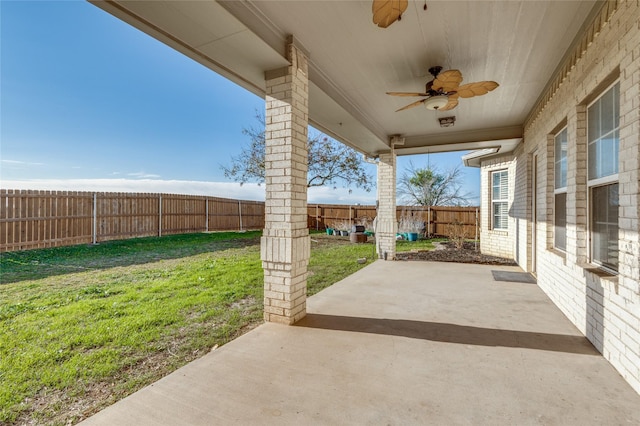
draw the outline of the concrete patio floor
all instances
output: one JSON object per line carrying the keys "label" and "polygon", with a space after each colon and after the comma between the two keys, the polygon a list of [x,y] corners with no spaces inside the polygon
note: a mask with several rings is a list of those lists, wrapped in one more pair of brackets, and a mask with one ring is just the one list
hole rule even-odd
{"label": "concrete patio floor", "polygon": [[295,425],[319,424],[450,425],[529,425],[640,424],[640,397],[533,283],[494,280],[493,271],[521,271],[513,267],[424,262],[376,262],[309,299],[307,317],[295,326],[265,324],[84,421],[82,425],[167,425],[262,424]]}

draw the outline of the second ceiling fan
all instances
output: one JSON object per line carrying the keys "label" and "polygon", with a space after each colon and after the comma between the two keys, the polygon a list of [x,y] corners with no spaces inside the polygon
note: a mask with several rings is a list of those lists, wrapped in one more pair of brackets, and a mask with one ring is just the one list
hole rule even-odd
{"label": "second ceiling fan", "polygon": [[499,86],[499,84],[493,81],[484,81],[471,83],[460,86],[460,84],[463,80],[462,73],[458,70],[449,70],[442,72],[442,67],[436,65],[428,70],[435,77],[426,84],[425,92],[385,92],[391,96],[414,97],[426,97],[396,110],[401,111],[424,104],[426,108],[434,110],[450,110],[454,108],[458,105],[458,98],[469,98],[486,94]]}

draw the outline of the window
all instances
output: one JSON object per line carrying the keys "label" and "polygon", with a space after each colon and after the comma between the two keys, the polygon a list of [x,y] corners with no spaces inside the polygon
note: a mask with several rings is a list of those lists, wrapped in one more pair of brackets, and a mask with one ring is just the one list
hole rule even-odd
{"label": "window", "polygon": [[597,264],[616,271],[618,267],[618,208],[619,204],[618,185],[619,133],[619,83],[616,83],[588,107],[587,116],[589,210],[590,217],[589,229],[591,260]]}
{"label": "window", "polygon": [[566,209],[567,187],[567,129],[565,128],[555,136],[555,168],[554,211],[554,247],[561,250],[566,250]]}
{"label": "window", "polygon": [[492,229],[505,230],[508,228],[508,171],[506,170],[491,172],[491,179],[492,191],[491,195],[492,207]]}
{"label": "window", "polygon": [[591,240],[592,260],[596,263],[613,270],[617,270],[618,264],[618,183],[615,184],[599,186],[591,188]]}

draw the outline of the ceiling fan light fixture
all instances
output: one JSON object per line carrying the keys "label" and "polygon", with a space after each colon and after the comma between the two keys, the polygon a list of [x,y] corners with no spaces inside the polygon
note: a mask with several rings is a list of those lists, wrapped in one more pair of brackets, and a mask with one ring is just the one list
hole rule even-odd
{"label": "ceiling fan light fixture", "polygon": [[424,104],[427,109],[432,110],[437,110],[443,107],[448,104],[448,96],[444,95],[437,95],[429,98],[424,101]]}

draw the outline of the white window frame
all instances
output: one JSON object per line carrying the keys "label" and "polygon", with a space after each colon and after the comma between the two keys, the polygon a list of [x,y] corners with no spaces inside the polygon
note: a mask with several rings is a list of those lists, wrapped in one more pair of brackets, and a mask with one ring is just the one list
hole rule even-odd
{"label": "white window frame", "polygon": [[[558,159],[556,154],[557,152],[557,145],[559,141],[559,137],[564,133],[566,138],[567,150],[564,157],[565,167],[567,167],[568,145],[568,127],[566,126],[559,130],[554,136],[554,217],[553,215],[554,223],[554,232],[553,247],[562,251],[566,251],[566,224],[567,212],[566,207],[567,187],[566,176],[563,184],[565,185],[558,186],[557,181],[558,163],[563,159]],[[565,243],[565,247],[558,247],[557,242],[557,234],[558,230],[556,226],[555,219],[557,210],[556,201],[556,195],[565,194],[565,210],[564,215],[565,221],[565,225],[564,229],[565,233],[564,237]]]}
{"label": "white window frame", "polygon": [[[592,179],[589,179],[589,171],[591,159],[589,155],[589,146],[591,143],[589,132],[589,109],[603,98],[602,97],[620,83],[618,79],[609,86],[595,99],[587,105],[587,124],[586,128],[587,132],[587,183],[587,198],[588,206],[587,211],[589,259],[590,262],[601,268],[617,274],[617,266],[615,269],[603,264],[602,262],[596,259],[594,255],[593,234],[593,226],[592,222],[593,218],[592,191],[595,188],[616,184],[619,184],[618,173]],[[618,131],[618,136],[620,128],[619,121],[620,117],[618,115],[618,127],[613,128],[613,132]],[[619,159],[618,161],[618,172],[619,170]],[[619,102],[619,98],[615,101]],[[619,226],[619,217],[618,224]]]}
{"label": "white window frame", "polygon": [[[508,230],[508,196],[509,174],[508,169],[503,169],[499,170],[491,171],[489,177],[490,182],[491,216],[490,225],[492,230],[504,231]],[[506,198],[495,199],[493,189],[494,175],[499,173],[506,173]],[[505,205],[507,210],[506,217],[506,225],[503,227],[497,227],[495,220],[495,205],[499,203]]]}

